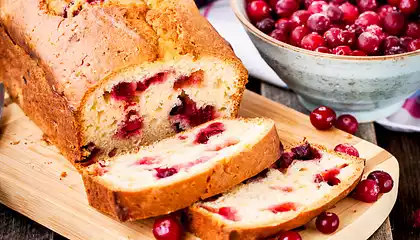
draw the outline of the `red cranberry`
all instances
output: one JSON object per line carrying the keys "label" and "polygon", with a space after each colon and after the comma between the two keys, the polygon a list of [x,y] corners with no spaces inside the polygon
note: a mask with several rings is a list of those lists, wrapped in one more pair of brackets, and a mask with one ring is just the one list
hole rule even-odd
{"label": "red cranberry", "polygon": [[303,38],[301,42],[301,46],[302,48],[314,51],[317,48],[323,46],[325,46],[325,42],[323,38],[323,37],[316,33],[310,33]]}
{"label": "red cranberry", "polygon": [[326,13],[327,15],[331,21],[340,21],[343,17],[343,12],[339,7],[334,5],[331,5],[327,8]]}
{"label": "red cranberry", "polygon": [[276,5],[275,9],[277,14],[282,17],[290,17],[293,13],[299,9],[299,2],[296,0],[279,0]]}
{"label": "red cranberry", "polygon": [[351,46],[353,46],[356,40],[356,36],[355,33],[352,32],[347,30],[344,30],[339,33],[338,38],[340,41],[342,45]]}
{"label": "red cranberry", "polygon": [[334,110],[325,106],[321,106],[312,111],[310,115],[310,119],[311,123],[316,129],[321,130],[325,130],[329,129],[333,126],[334,122],[336,119],[336,114]]}
{"label": "red cranberry", "polygon": [[392,47],[388,49],[384,50],[384,54],[387,55],[392,55],[405,53],[407,51],[401,46],[396,46]]}
{"label": "red cranberry", "polygon": [[315,49],[315,52],[327,53],[331,53],[330,49],[326,47],[319,47]]}
{"label": "red cranberry", "polygon": [[287,169],[296,157],[294,152],[284,152],[280,158],[277,162],[277,167],[281,169]]}
{"label": "red cranberry", "polygon": [[250,2],[247,7],[247,12],[249,17],[253,22],[257,22],[270,17],[270,11],[271,11],[269,6],[265,1],[261,0],[258,0]]}
{"label": "red cranberry", "polygon": [[166,216],[155,220],[153,227],[153,233],[154,237],[158,240],[181,240],[183,235],[183,229],[181,225],[177,219],[171,216]]}
{"label": "red cranberry", "polygon": [[359,11],[358,11],[357,7],[348,2],[341,4],[340,7],[340,8],[343,12],[343,19],[346,23],[351,24],[355,22],[359,15]]}
{"label": "red cranberry", "polygon": [[376,12],[370,11],[366,11],[361,14],[355,22],[355,24],[363,28],[365,28],[369,26],[370,25],[381,25],[381,21],[380,17]]}
{"label": "red cranberry", "polygon": [[[278,1],[279,0],[270,0],[266,1],[268,0],[264,0],[269,3],[269,6],[273,9],[275,9],[276,5]],[[250,0],[252,1],[254,0]]]}
{"label": "red cranberry", "polygon": [[177,173],[178,171],[174,168],[155,168],[156,173],[156,177],[161,178],[166,178],[171,176]]}
{"label": "red cranberry", "polygon": [[332,48],[336,47],[342,44],[338,36],[342,31],[341,29],[335,28],[331,28],[325,32],[324,35],[323,35],[327,45]]}
{"label": "red cranberry", "polygon": [[282,18],[278,19],[275,23],[275,28],[277,29],[281,28],[280,29],[284,28],[284,25],[288,25],[288,24],[290,20],[287,18]]}
{"label": "red cranberry", "polygon": [[268,209],[274,213],[279,213],[283,212],[296,211],[296,204],[292,202],[286,202],[284,203],[272,206]]}
{"label": "red cranberry", "polygon": [[302,239],[299,233],[292,231],[285,231],[287,232],[283,232],[279,234],[279,235],[274,238],[274,240],[302,240]]}
{"label": "red cranberry", "polygon": [[386,14],[386,15],[383,21],[383,24],[385,31],[392,35],[398,36],[402,31],[404,29],[405,21],[405,16],[398,12],[393,12]]}
{"label": "red cranberry", "polygon": [[332,51],[333,54],[338,55],[351,55],[352,51],[350,47],[346,46],[339,46],[335,48]]}
{"label": "red cranberry", "polygon": [[408,47],[410,43],[413,39],[411,37],[403,36],[405,37],[400,37],[400,43],[403,47],[404,49],[408,50]]}
{"label": "red cranberry", "polygon": [[417,39],[415,38],[420,38],[420,23],[416,22],[411,22],[407,24],[405,32],[405,34],[403,35],[411,37]]}
{"label": "red cranberry", "polygon": [[382,20],[385,18],[386,14],[392,12],[396,12],[396,8],[390,5],[382,5],[382,7],[381,5],[377,11],[378,14]]}
{"label": "red cranberry", "polygon": [[353,146],[348,144],[338,144],[334,149],[334,151],[344,153],[352,156],[359,157],[359,153],[357,149]]}
{"label": "red cranberry", "polygon": [[393,36],[389,36],[385,38],[382,45],[385,50],[390,48],[393,47],[399,46],[401,45],[400,43],[400,39],[397,37]]}
{"label": "red cranberry", "polygon": [[258,22],[257,22],[255,26],[261,31],[265,33],[270,33],[274,28],[275,23],[273,19],[269,18],[267,18],[262,20]]}
{"label": "red cranberry", "polygon": [[303,160],[310,160],[317,159],[321,158],[321,153],[316,149],[312,147],[311,147],[309,143],[304,143],[304,144],[297,146],[291,149],[291,150],[295,155],[294,154],[294,159]]}
{"label": "red cranberry", "polygon": [[381,41],[380,41],[379,37],[370,32],[365,32],[361,34],[360,34],[357,40],[358,48],[363,51],[370,55],[375,55],[379,50],[380,45]]}
{"label": "red cranberry", "polygon": [[325,1],[313,1],[309,7],[308,6],[308,11],[313,14],[316,13],[321,13],[325,10],[327,9],[328,5]]}
{"label": "red cranberry", "polygon": [[407,50],[410,51],[415,51],[420,49],[420,39],[415,39],[417,40],[413,40],[409,43],[408,48]]}
{"label": "red cranberry", "polygon": [[355,36],[359,36],[360,34],[364,32],[364,30],[359,26],[355,24],[351,24],[353,25],[348,25],[347,24],[346,29],[349,31],[355,34]]}
{"label": "red cranberry", "polygon": [[238,221],[239,219],[239,217],[237,215],[237,210],[231,207],[223,207],[218,210],[218,214],[229,220],[234,221]]}
{"label": "red cranberry", "polygon": [[307,21],[311,14],[309,11],[303,10],[299,10],[295,12],[294,12],[291,17],[290,20],[294,22],[298,25],[305,25]]}
{"label": "red cranberry", "polygon": [[291,32],[290,37],[290,42],[292,45],[300,47],[301,46],[301,42],[304,37],[309,34],[310,30],[307,27],[303,26],[298,26]]}
{"label": "red cranberry", "polygon": [[368,55],[364,52],[360,50],[355,50],[352,52],[352,56],[366,56]]}
{"label": "red cranberry", "polygon": [[190,76],[182,76],[177,79],[174,83],[173,88],[177,90],[177,89],[181,89],[188,86],[196,86],[201,84],[204,78],[204,71],[200,70],[198,71],[192,72]]}
{"label": "red cranberry", "polygon": [[319,0],[304,0],[304,3],[305,9],[308,9],[311,4],[316,1],[321,1]]}
{"label": "red cranberry", "polygon": [[325,234],[330,234],[334,232],[338,229],[339,225],[339,220],[338,216],[334,213],[328,212],[323,212],[317,217],[316,222],[316,227],[318,230],[319,231]]}
{"label": "red cranberry", "polygon": [[371,203],[376,202],[378,198],[380,191],[380,190],[379,186],[375,180],[370,179],[366,179],[364,180],[363,180],[357,185],[354,193],[354,197],[359,200],[364,202]]}
{"label": "red cranberry", "polygon": [[307,24],[308,28],[314,31],[319,32],[323,32],[329,29],[330,25],[330,20],[325,14],[319,13],[315,13],[308,18]]}
{"label": "red cranberry", "polygon": [[111,92],[111,96],[116,100],[129,101],[135,96],[136,90],[136,83],[132,82],[131,83],[127,82],[121,82],[116,85],[113,88]]}
{"label": "red cranberry", "polygon": [[378,4],[376,0],[357,0],[357,5],[359,9],[360,12],[370,11],[374,11],[378,8]]}
{"label": "red cranberry", "polygon": [[344,3],[348,1],[346,0],[332,0],[329,2],[335,4],[339,5]]}
{"label": "red cranberry", "polygon": [[395,7],[399,6],[399,4],[401,0],[387,0],[388,4],[392,6],[396,6]]}
{"label": "red cranberry", "polygon": [[367,178],[370,179],[375,180],[379,186],[380,192],[381,193],[387,193],[391,191],[394,183],[392,177],[387,173],[383,171],[378,170],[370,173],[369,174]]}
{"label": "red cranberry", "polygon": [[296,25],[297,24],[289,20],[285,21],[283,20],[281,21],[276,22],[276,30],[278,30],[284,33],[284,35],[288,36],[293,29],[294,29]]}
{"label": "red cranberry", "polygon": [[201,129],[197,135],[195,141],[195,143],[202,144],[207,144],[208,140],[213,136],[224,132],[225,130],[224,124],[220,122],[215,122],[213,123],[212,123],[205,128]]}
{"label": "red cranberry", "polygon": [[335,127],[348,133],[353,134],[357,131],[358,127],[358,122],[356,118],[351,115],[347,114],[342,114],[344,115],[340,115],[334,123]]}
{"label": "red cranberry", "polygon": [[287,34],[282,31],[282,30],[275,29],[273,32],[271,32],[270,36],[276,39],[277,40],[284,42],[288,43],[287,42],[288,38]]}
{"label": "red cranberry", "polygon": [[418,5],[418,0],[401,0],[399,4],[399,6],[400,12],[406,15],[410,15],[416,12],[417,9],[419,4]]}
{"label": "red cranberry", "polygon": [[413,227],[416,228],[420,228],[420,209],[418,210],[416,210],[413,214]]}

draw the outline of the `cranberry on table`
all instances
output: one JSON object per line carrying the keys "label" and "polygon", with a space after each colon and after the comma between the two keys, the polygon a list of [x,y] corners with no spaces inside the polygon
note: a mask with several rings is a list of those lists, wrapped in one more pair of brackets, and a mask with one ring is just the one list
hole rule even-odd
{"label": "cranberry on table", "polygon": [[310,31],[307,27],[303,26],[298,26],[291,32],[290,37],[290,44],[300,47],[301,46],[301,42],[304,37],[310,33]]}
{"label": "cranberry on table", "polygon": [[356,187],[354,193],[354,197],[358,200],[368,203],[372,203],[377,201],[379,196],[380,190],[378,183],[374,180],[370,179],[365,179],[360,182]]}
{"label": "cranberry on table", "polygon": [[323,46],[325,46],[325,42],[323,38],[323,37],[316,33],[310,33],[303,38],[301,42],[301,47],[305,49],[314,51],[317,48]]}
{"label": "cranberry on table", "polygon": [[379,37],[370,32],[362,32],[364,33],[360,34],[357,40],[357,44],[359,49],[370,55],[374,55],[378,53],[381,41],[380,41]]}
{"label": "cranberry on table", "polygon": [[294,12],[290,18],[291,21],[296,23],[298,25],[306,25],[306,23],[311,14],[309,11],[305,10],[299,10],[295,12]]}
{"label": "cranberry on table", "polygon": [[285,33],[281,30],[275,29],[275,30],[271,32],[270,36],[276,39],[277,40],[287,43],[288,41],[288,37],[286,33]]}
{"label": "cranberry on table", "polygon": [[253,22],[257,22],[270,17],[270,11],[271,13],[270,7],[265,1],[261,0],[255,0],[248,4],[247,8],[247,12],[249,17]]}
{"label": "cranberry on table", "polygon": [[153,233],[154,237],[158,240],[181,240],[183,235],[183,229],[181,225],[178,220],[174,217],[170,216],[166,216],[155,220],[153,227]]}
{"label": "cranberry on table", "polygon": [[357,4],[359,11],[363,12],[368,11],[374,11],[378,8],[378,4],[376,0],[357,0]]}
{"label": "cranberry on table", "polygon": [[269,18],[266,18],[256,23],[256,27],[261,31],[265,33],[270,33],[274,28],[275,23],[273,19]]}
{"label": "cranberry on table", "polygon": [[360,16],[356,19],[355,24],[363,28],[365,28],[371,25],[376,25],[380,26],[381,25],[381,21],[380,17],[376,12],[370,11],[366,11],[359,15]]}
{"label": "cranberry on table", "polygon": [[355,134],[358,128],[358,123],[357,119],[353,116],[349,114],[342,114],[344,115],[340,115],[334,123],[335,127],[346,132],[351,134]]}
{"label": "cranberry on table", "polygon": [[405,18],[404,15],[398,12],[392,12],[387,14],[383,20],[383,26],[386,32],[387,32],[392,35],[398,36],[404,29],[405,22]]}
{"label": "cranberry on table", "polygon": [[387,193],[391,191],[394,183],[392,177],[387,173],[383,171],[377,170],[370,173],[369,174],[367,178],[376,181],[379,186],[380,192],[381,193]]}
{"label": "cranberry on table", "polygon": [[279,0],[276,5],[275,10],[278,15],[282,17],[290,17],[293,13],[299,9],[299,2],[296,0]]}
{"label": "cranberry on table", "polygon": [[329,5],[326,11],[326,12],[327,17],[332,21],[336,21],[334,22],[340,21],[343,17],[343,12],[339,7],[334,5]]}
{"label": "cranberry on table", "polygon": [[399,9],[403,14],[408,15],[415,13],[419,5],[418,0],[401,0],[399,4]]}
{"label": "cranberry on table", "polygon": [[360,50],[355,50],[352,52],[352,56],[366,56],[368,55],[364,52]]}
{"label": "cranberry on table", "polygon": [[339,8],[343,11],[343,19],[346,23],[351,24],[355,22],[359,15],[359,11],[358,11],[357,7],[348,2],[346,2],[339,6]]}
{"label": "cranberry on table", "polygon": [[415,51],[420,49],[420,39],[415,39],[417,40],[413,40],[409,43],[408,47],[408,51]]}
{"label": "cranberry on table", "polygon": [[313,1],[308,8],[308,11],[313,14],[316,13],[321,13],[325,11],[323,10],[326,10],[329,4],[324,1]]}
{"label": "cranberry on table", "polygon": [[338,55],[351,55],[352,53],[352,49],[348,46],[339,46],[335,48],[332,51],[333,54]]}
{"label": "cranberry on table", "polygon": [[345,143],[346,144],[338,144],[334,149],[334,151],[344,153],[352,156],[359,157],[359,153],[357,149],[353,146]]}
{"label": "cranberry on table", "polygon": [[315,49],[315,52],[327,53],[331,53],[330,49],[326,47],[319,47]]}
{"label": "cranberry on table", "polygon": [[411,22],[409,23],[408,23],[405,30],[405,34],[404,35],[409,37],[416,38],[414,39],[420,38],[420,23],[418,22]]}
{"label": "cranberry on table", "polygon": [[325,234],[330,234],[334,232],[338,229],[339,225],[339,218],[335,213],[329,212],[322,212],[317,218],[315,224],[316,222],[316,227],[318,230],[319,231]]}
{"label": "cranberry on table", "polygon": [[309,17],[307,21],[307,25],[310,30],[322,33],[329,29],[330,27],[330,20],[325,14],[319,13],[315,13]]}
{"label": "cranberry on table", "polygon": [[275,240],[302,240],[302,239],[299,233],[292,231],[285,231],[287,232],[283,232],[278,235],[273,239]]}
{"label": "cranberry on table", "polygon": [[330,108],[325,106],[322,106],[317,108],[310,113],[310,119],[311,123],[316,129],[321,130],[325,130],[329,129],[333,126],[334,122],[336,119],[336,115],[335,111]]}

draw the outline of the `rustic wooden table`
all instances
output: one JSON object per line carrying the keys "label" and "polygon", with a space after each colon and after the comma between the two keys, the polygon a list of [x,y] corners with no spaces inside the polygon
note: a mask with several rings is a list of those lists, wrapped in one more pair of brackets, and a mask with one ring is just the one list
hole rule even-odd
{"label": "rustic wooden table", "polygon": [[[420,239],[420,230],[414,230],[411,226],[411,213],[416,209],[420,209],[420,133],[399,133],[393,132],[372,123],[362,124],[361,125],[357,134],[360,137],[374,143],[378,143],[382,147],[389,151],[399,160],[401,173],[400,177],[399,196],[396,204],[390,216],[370,239],[373,240],[385,240],[394,239],[400,240],[410,239],[408,240]],[[32,239],[37,240],[52,239],[56,240],[65,238],[42,226],[20,214],[0,204],[0,240],[21,240]],[[247,87],[251,90],[261,94],[266,97],[300,111],[308,113],[298,102],[296,96],[293,92],[278,88],[261,82],[256,80],[251,80]]]}

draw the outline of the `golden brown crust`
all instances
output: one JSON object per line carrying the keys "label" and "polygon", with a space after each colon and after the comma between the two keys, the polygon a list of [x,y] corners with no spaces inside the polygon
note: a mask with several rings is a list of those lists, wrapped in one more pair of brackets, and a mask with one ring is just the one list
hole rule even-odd
{"label": "golden brown crust", "polygon": [[296,228],[305,224],[318,215],[334,206],[338,202],[344,198],[356,187],[362,176],[363,171],[363,167],[365,163],[364,159],[359,158],[335,152],[327,149],[321,145],[311,144],[312,146],[327,152],[355,162],[362,167],[360,173],[355,181],[345,189],[338,189],[339,194],[327,202],[323,199],[313,205],[318,207],[314,209],[309,209],[290,220],[279,224],[275,224],[264,226],[257,226],[250,228],[233,228],[227,225],[222,221],[215,218],[206,210],[196,205],[194,205],[188,209],[188,229],[199,237],[204,240],[250,240],[263,239],[275,235],[281,231],[285,231]]}
{"label": "golden brown crust", "polygon": [[[110,4],[87,6],[75,17],[64,18],[43,8],[40,0],[15,1],[9,0],[0,0],[0,23],[4,29],[1,33],[2,42],[7,42],[0,50],[0,61],[5,64],[0,65],[0,75],[12,97],[16,99],[27,115],[49,136],[52,141],[73,164],[82,159],[85,139],[81,130],[81,110],[90,94],[94,92],[100,84],[109,80],[108,76],[142,64],[157,63],[187,55],[198,61],[202,58],[210,57],[221,60],[236,69],[238,78],[236,83],[238,90],[231,99],[235,107],[232,115],[236,116],[247,79],[247,71],[225,41],[200,14],[192,0],[156,0],[138,1],[134,4],[124,5],[112,0]],[[32,82],[31,86],[22,83],[22,75]],[[11,62],[17,63],[19,68],[13,66]],[[34,76],[27,75],[30,71],[34,72]]]}
{"label": "golden brown crust", "polygon": [[274,125],[267,134],[259,142],[242,152],[230,158],[220,160],[217,165],[207,171],[188,179],[171,185],[159,187],[150,188],[135,192],[118,191],[114,191],[107,187],[97,180],[86,171],[82,174],[89,202],[94,207],[101,211],[106,213],[121,221],[128,221],[146,218],[166,214],[187,207],[198,200],[207,198],[222,192],[257,174],[275,162],[280,156],[280,143],[277,132]]}

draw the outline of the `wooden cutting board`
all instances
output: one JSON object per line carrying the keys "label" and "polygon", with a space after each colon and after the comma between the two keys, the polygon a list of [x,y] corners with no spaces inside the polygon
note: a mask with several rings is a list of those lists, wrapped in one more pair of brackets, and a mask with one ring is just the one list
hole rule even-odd
{"label": "wooden cutting board", "polygon": [[[66,159],[62,157],[55,147],[48,144],[42,137],[42,133],[24,114],[17,105],[6,99],[9,104],[5,109],[0,125],[0,202],[51,229],[71,239],[153,239],[151,228],[153,220],[149,220],[126,223],[117,222],[89,207],[84,190],[81,177]],[[395,182],[395,186],[391,192],[381,196],[379,200],[373,204],[363,203],[347,197],[330,210],[340,215],[340,229],[333,235],[324,235],[316,231],[313,221],[307,224],[306,229],[300,232],[304,239],[366,239],[379,227],[389,214],[396,200],[399,174],[399,168],[397,160],[388,152],[373,144],[338,130],[318,131],[311,125],[307,116],[254,93],[247,91],[244,96],[240,115],[246,117],[262,116],[274,119],[280,137],[285,146],[300,141],[305,137],[311,142],[319,143],[331,148],[340,143],[349,143],[355,145],[362,157],[367,159],[365,172],[368,173],[375,169],[382,169],[391,174]],[[196,239],[190,233],[186,239]]]}

